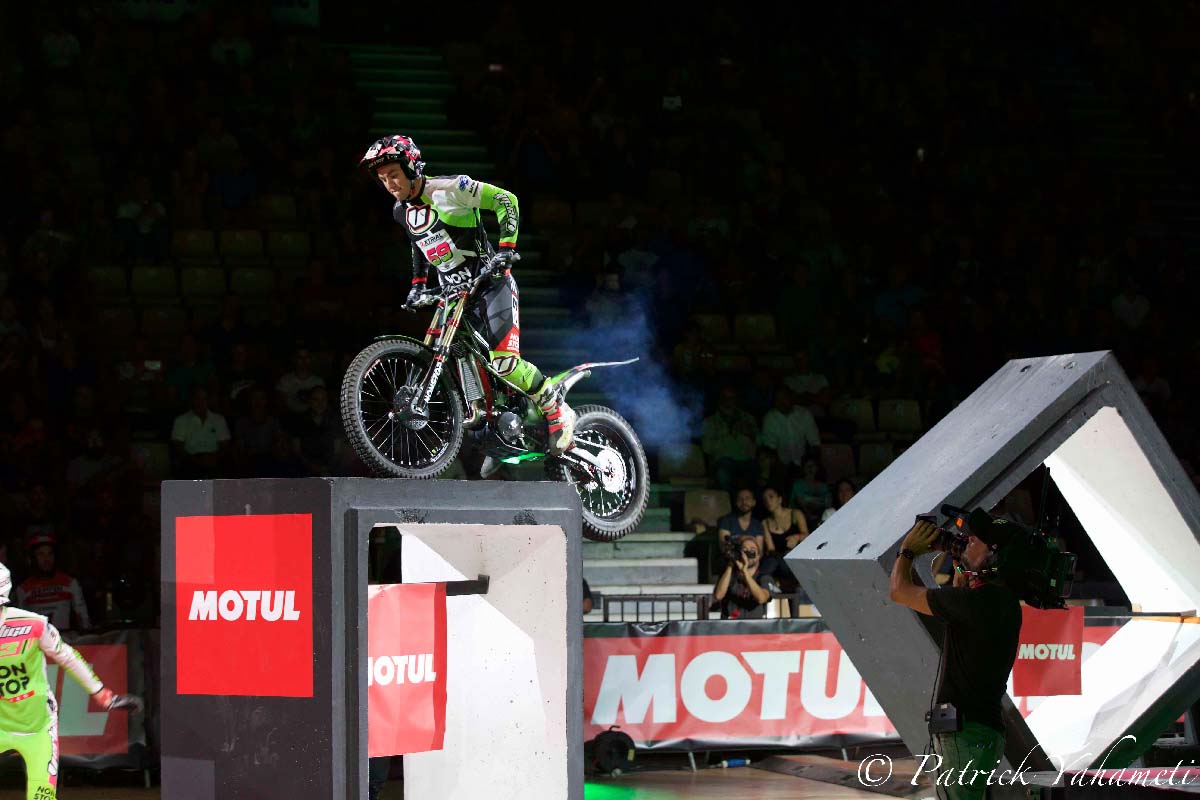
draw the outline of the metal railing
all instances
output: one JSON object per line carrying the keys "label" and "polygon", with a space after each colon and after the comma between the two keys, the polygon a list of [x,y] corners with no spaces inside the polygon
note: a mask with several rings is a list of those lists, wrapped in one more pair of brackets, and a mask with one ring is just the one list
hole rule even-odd
{"label": "metal railing", "polygon": [[[682,620],[709,619],[711,614],[720,606],[714,601],[711,593],[672,593],[668,594],[602,594],[600,598],[603,622],[650,622]],[[786,600],[786,611],[781,608],[778,616],[797,618],[801,616],[801,607],[812,603],[806,594],[801,590],[791,593],[772,593],[770,604]]]}

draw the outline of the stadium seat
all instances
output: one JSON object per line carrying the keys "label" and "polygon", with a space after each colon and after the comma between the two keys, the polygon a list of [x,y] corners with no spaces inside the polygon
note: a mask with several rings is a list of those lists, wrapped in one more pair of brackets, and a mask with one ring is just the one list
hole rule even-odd
{"label": "stadium seat", "polygon": [[712,344],[728,343],[732,340],[728,317],[722,314],[692,314],[689,321],[698,327],[703,338]]}
{"label": "stadium seat", "polygon": [[301,231],[272,231],[267,234],[268,254],[275,265],[282,267],[288,267],[308,264],[311,252],[311,245],[309,233]]}
{"label": "stadium seat", "polygon": [[142,309],[141,334],[152,339],[177,337],[187,331],[189,324],[189,313],[184,309],[177,306],[154,306]]}
{"label": "stadium seat", "polygon": [[103,265],[89,267],[86,273],[87,283],[94,295],[107,301],[127,299],[129,295],[126,271],[124,267]]}
{"label": "stadium seat", "polygon": [[210,303],[202,303],[190,307],[190,323],[192,331],[202,331],[212,327],[217,324],[220,319],[221,311],[221,306]]}
{"label": "stadium seat", "polygon": [[921,431],[921,414],[918,402],[913,399],[886,399],[880,401],[878,430],[891,434],[899,434],[909,438]]}
{"label": "stadium seat", "polygon": [[268,194],[261,197],[260,204],[262,219],[268,226],[274,229],[286,229],[294,226],[297,219],[297,206],[295,198],[291,195],[283,194]]}
{"label": "stadium seat", "polygon": [[156,303],[161,303],[178,300],[179,289],[174,268],[169,266],[140,266],[132,268],[131,287],[134,298],[139,302],[152,301]]}
{"label": "stadium seat", "polygon": [[257,265],[266,263],[266,259],[264,254],[262,234],[256,230],[229,230],[220,232],[220,253],[227,264],[234,265]]}
{"label": "stadium seat", "polygon": [[734,341],[749,349],[760,350],[779,348],[776,336],[775,318],[770,314],[736,314],[733,319],[734,331]]}
{"label": "stadium seat", "polygon": [[820,460],[827,479],[830,483],[834,483],[845,478],[853,478],[857,473],[853,448],[848,444],[823,444],[820,449]]}
{"label": "stadium seat", "polygon": [[231,270],[230,287],[233,294],[249,299],[259,298],[266,300],[275,290],[275,274],[273,270],[263,267],[238,267]]}
{"label": "stadium seat", "polygon": [[96,321],[97,329],[104,332],[105,338],[126,339],[133,335],[137,327],[137,318],[134,309],[128,305],[111,305],[98,308],[96,312]]}
{"label": "stadium seat", "polygon": [[742,373],[751,372],[753,368],[753,363],[749,356],[736,353],[722,353],[717,355],[714,360],[714,368],[716,372],[723,373]]}
{"label": "stadium seat", "polygon": [[681,192],[683,181],[681,174],[672,170],[654,169],[649,172],[647,188],[648,194],[652,200],[664,200],[677,198]]}
{"label": "stadium seat", "polygon": [[755,367],[782,374],[787,374],[794,370],[794,360],[791,355],[784,353],[778,353],[774,354],[760,354],[755,359]]}
{"label": "stadium seat", "polygon": [[214,232],[210,230],[193,229],[177,231],[173,234],[172,247],[172,256],[181,262],[187,264],[202,263],[213,264],[219,262]]}
{"label": "stadium seat", "polygon": [[572,212],[569,204],[562,200],[542,199],[531,202],[530,217],[540,230],[544,230],[567,228],[572,225]]}
{"label": "stadium seat", "polygon": [[700,446],[692,443],[682,443],[674,445],[663,445],[659,450],[657,462],[659,480],[674,485],[684,485],[707,486],[707,478],[705,458]]}
{"label": "stadium seat", "polygon": [[584,201],[576,204],[575,211],[575,219],[578,226],[600,230],[606,227],[613,207],[607,202]]}
{"label": "stadium seat", "polygon": [[731,512],[731,503],[729,493],[723,490],[694,489],[686,492],[684,498],[684,521],[686,525],[690,526],[697,522],[701,522],[708,527],[715,528],[719,519]]}
{"label": "stadium seat", "polygon": [[843,397],[832,401],[830,408],[830,415],[836,419],[852,422],[856,427],[854,438],[857,442],[870,441],[879,441],[887,438],[886,434],[877,431],[872,400],[866,397],[850,398]]}
{"label": "stadium seat", "polygon": [[859,445],[858,457],[859,471],[863,477],[868,479],[873,478],[885,469],[894,459],[893,447],[891,442],[884,441],[880,442],[865,442]]}
{"label": "stadium seat", "polygon": [[226,293],[226,283],[224,270],[218,267],[186,267],[180,270],[181,288],[183,297],[186,303],[193,303],[202,298],[216,298]]}

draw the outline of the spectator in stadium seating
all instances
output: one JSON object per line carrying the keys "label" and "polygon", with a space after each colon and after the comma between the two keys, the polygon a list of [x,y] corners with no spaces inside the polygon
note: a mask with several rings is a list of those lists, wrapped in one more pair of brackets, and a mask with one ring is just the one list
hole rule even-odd
{"label": "spectator in stadium seating", "polygon": [[178,228],[204,228],[208,220],[209,174],[201,165],[196,147],[187,147],[182,151],[171,172],[171,185],[172,197],[171,222]]}
{"label": "spectator in stadium seating", "polygon": [[820,523],[824,523],[854,497],[857,492],[857,488],[854,482],[849,479],[842,479],[836,483],[834,495],[833,505],[825,510],[821,516]]}
{"label": "spectator in stadium seating", "polygon": [[265,461],[261,477],[291,478],[298,477],[307,477],[311,475],[306,465],[297,453],[294,441],[285,431],[281,430],[276,433],[270,455]]}
{"label": "spectator in stadium seating", "polygon": [[315,475],[330,475],[341,454],[342,436],[342,425],[339,415],[330,407],[327,391],[323,386],[315,386],[308,392],[308,409],[292,424],[297,443],[298,452],[311,473]]}
{"label": "spectator in stadium seating", "polygon": [[735,499],[735,511],[720,518],[717,525],[718,541],[719,550],[725,548],[731,536],[735,538],[745,536],[753,537],[761,549],[766,547],[764,542],[765,532],[761,521],[754,516],[753,512],[756,505],[755,493],[750,488],[740,488],[737,493]]}
{"label": "spectator in stadium seating", "polygon": [[168,402],[173,406],[177,406],[186,399],[194,397],[194,393],[197,388],[211,389],[215,376],[215,371],[209,359],[201,354],[200,347],[194,334],[187,333],[181,338],[178,361],[166,371],[165,382]]}
{"label": "spectator in stadium seating", "polygon": [[690,323],[684,330],[683,339],[674,348],[672,362],[676,376],[681,380],[694,385],[698,385],[712,377],[714,358],[711,346],[704,338],[699,326]]}
{"label": "spectator in stadium seating", "polygon": [[713,596],[720,606],[722,619],[753,619],[765,617],[771,593],[778,590],[772,577],[764,570],[762,562],[762,550],[754,537],[745,536],[731,540],[733,545],[727,557],[725,566],[714,588]]}
{"label": "spectator in stadium seating", "polygon": [[308,395],[313,388],[326,386],[324,379],[311,371],[311,357],[308,349],[301,347],[296,350],[293,357],[293,370],[281,376],[276,386],[283,407],[289,414],[300,416],[309,410]]}
{"label": "spectator in stadium seating", "polygon": [[197,139],[197,151],[202,168],[211,172],[229,168],[234,162],[241,145],[235,136],[226,129],[224,120],[219,113],[212,113],[208,118],[206,126]]}
{"label": "spectator in stadium seating", "polygon": [[594,601],[593,596],[587,581],[583,578],[582,583],[582,606],[583,614],[585,615],[591,612],[594,607]]}
{"label": "spectator in stadium seating", "polygon": [[209,408],[209,390],[198,386],[193,392],[191,409],[176,417],[172,429],[171,439],[180,476],[187,478],[208,478],[219,477],[221,468],[225,462],[231,436],[225,418]]}
{"label": "spectator in stadium seating", "polygon": [[763,520],[763,526],[770,540],[765,549],[766,554],[786,554],[809,535],[809,527],[803,511],[798,508],[790,508],[784,505],[785,499],[779,487],[768,487],[762,495],[766,513]]}
{"label": "spectator in stadium seating", "polygon": [[260,383],[261,373],[251,362],[249,344],[240,341],[234,344],[229,352],[228,364],[221,370],[220,380],[227,393],[226,398],[230,410],[240,411],[246,408],[249,391]]}
{"label": "spectator in stadium seating", "polygon": [[825,374],[812,368],[810,355],[807,348],[801,347],[793,351],[794,371],[784,379],[784,385],[794,393],[794,402],[811,409],[815,407],[822,412],[827,409],[831,399],[831,389],[829,380]]}
{"label": "spectator in stadium seating", "polygon": [[754,490],[759,494],[769,486],[784,485],[788,482],[789,468],[780,461],[777,451],[771,447],[760,445],[756,452]]}
{"label": "spectator in stadium seating", "polygon": [[66,631],[91,628],[91,622],[81,587],[77,580],[58,568],[56,561],[56,541],[53,535],[39,534],[30,538],[26,546],[32,561],[31,575],[21,583],[18,589],[18,606],[45,616],[61,631]]}
{"label": "spectator in stadium seating", "polygon": [[149,178],[143,174],[135,177],[125,198],[116,209],[116,232],[121,245],[123,256],[134,261],[158,263],[165,260],[167,253],[167,229],[166,210],[162,202],[155,197]]}
{"label": "spectator in stadium seating", "polygon": [[103,432],[97,428],[92,428],[87,434],[85,451],[68,462],[65,479],[68,492],[72,494],[85,490],[93,480],[99,477],[107,478],[118,465],[120,461],[108,452]]}
{"label": "spectator in stadium seating", "polygon": [[801,464],[800,475],[792,484],[788,497],[788,505],[792,507],[802,509],[808,519],[816,520],[831,504],[831,495],[829,486],[822,477],[820,463],[816,455],[806,455]]}
{"label": "spectator in stadium seating", "polygon": [[1141,367],[1133,381],[1133,386],[1147,407],[1156,417],[1160,417],[1169,405],[1172,397],[1172,392],[1170,384],[1161,372],[1161,360],[1155,355],[1151,354],[1144,357],[1141,362]]}
{"label": "spectator in stadium seating", "polygon": [[800,467],[806,452],[820,447],[820,434],[812,413],[807,407],[795,404],[793,392],[786,385],[776,388],[774,406],[764,417],[759,439],[762,444],[776,451],[782,464],[786,467]]}
{"label": "spectator in stadium seating", "polygon": [[1137,280],[1134,274],[1128,273],[1123,277],[1121,292],[1114,297],[1111,302],[1111,310],[1115,319],[1128,331],[1135,331],[1141,328],[1151,310],[1150,300],[1138,290]]}
{"label": "spectator in stadium seating", "polygon": [[236,419],[234,438],[234,456],[242,474],[267,478],[270,474],[267,470],[273,451],[276,437],[282,430],[278,420],[270,414],[270,403],[267,389],[261,386],[255,386],[249,390],[248,412]]}
{"label": "spectator in stadium seating", "polygon": [[735,485],[752,483],[755,464],[754,459],[757,447],[758,427],[753,417],[741,408],[737,389],[732,385],[724,385],[720,391],[717,412],[703,420],[702,448],[708,457],[717,486],[729,492]]}

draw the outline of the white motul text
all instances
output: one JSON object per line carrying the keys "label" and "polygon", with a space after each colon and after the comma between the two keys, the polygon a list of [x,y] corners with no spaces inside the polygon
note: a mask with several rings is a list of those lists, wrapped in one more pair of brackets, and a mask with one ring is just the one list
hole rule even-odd
{"label": "white motul text", "polygon": [[368,685],[381,685],[402,684],[406,682],[416,684],[436,681],[437,675],[433,667],[433,653],[393,656],[368,657]]}
{"label": "white motul text", "polygon": [[1039,660],[1075,660],[1076,657],[1073,644],[1049,644],[1041,643],[1037,644],[1028,643],[1020,645],[1018,659]]}
{"label": "white motul text", "polygon": [[245,620],[252,621],[260,619],[267,622],[300,620],[300,615],[295,606],[295,591],[265,590],[226,590],[219,593],[215,590],[198,590],[194,592],[188,618],[192,621],[215,621],[219,618],[228,621]]}

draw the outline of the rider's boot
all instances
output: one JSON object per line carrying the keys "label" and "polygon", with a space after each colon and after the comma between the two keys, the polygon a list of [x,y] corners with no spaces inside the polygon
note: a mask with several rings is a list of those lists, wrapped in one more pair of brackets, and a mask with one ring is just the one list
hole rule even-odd
{"label": "rider's boot", "polygon": [[484,457],[480,470],[480,478],[485,479],[499,471],[503,467],[503,463],[500,459],[489,456]]}
{"label": "rider's boot", "polygon": [[562,398],[554,381],[548,377],[532,396],[537,403],[549,426],[549,453],[552,457],[561,455],[570,447],[576,420],[576,414]]}

